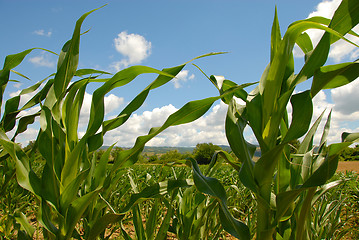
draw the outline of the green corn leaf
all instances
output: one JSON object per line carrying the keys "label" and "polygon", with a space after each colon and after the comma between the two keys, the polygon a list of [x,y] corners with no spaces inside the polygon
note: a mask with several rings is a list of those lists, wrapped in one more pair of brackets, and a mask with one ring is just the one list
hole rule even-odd
{"label": "green corn leaf", "polygon": [[[32,80],[31,79],[23,74],[12,69],[10,71],[28,80]],[[20,81],[12,80],[8,80],[11,81],[18,82]]]}
{"label": "green corn leaf", "polygon": [[[290,146],[286,145],[284,147],[282,155],[278,162],[277,168],[277,173],[276,190],[277,188],[276,194],[287,190],[290,184],[291,175],[290,172],[290,164],[291,166],[290,159]],[[282,130],[283,128],[283,124],[281,128]]]}
{"label": "green corn leaf", "polygon": [[161,74],[148,86],[129,103],[124,109],[116,118],[109,120],[105,121],[103,124],[104,132],[106,132],[112,129],[116,128],[120,126],[125,122],[126,122],[133,112],[137,110],[144,102],[148,95],[150,90],[154,89],[161,86],[174,78],[170,76],[176,76],[181,70],[182,70],[185,65],[182,65],[171,68],[164,69],[161,71],[170,75],[165,75]]}
{"label": "green corn leaf", "polygon": [[123,226],[122,221],[121,222],[121,227],[120,225],[122,236],[125,240],[132,240],[132,238],[130,236],[125,230]]}
{"label": "green corn leaf", "polygon": [[233,236],[239,239],[250,239],[250,235],[248,227],[243,223],[244,222],[239,221],[232,216],[228,209],[222,206],[219,210],[219,215],[221,223],[223,229],[229,233]]}
{"label": "green corn leaf", "polygon": [[41,199],[40,209],[39,209],[38,213],[38,217],[39,221],[41,224],[48,232],[54,239],[57,234],[58,234],[59,230],[52,222],[51,219],[52,219],[52,215],[51,210],[45,199]]}
{"label": "green corn leaf", "polygon": [[272,26],[271,35],[271,63],[276,53],[279,48],[281,40],[281,36],[280,29],[277,12],[277,6],[275,9],[275,14]]}
{"label": "green corn leaf", "polygon": [[119,222],[123,219],[125,215],[121,214],[111,213],[107,213],[98,219],[90,230],[88,240],[96,240],[99,235],[100,234],[104,231],[105,231],[107,227],[111,224],[113,224]]}
{"label": "green corn leaf", "polygon": [[167,236],[167,232],[170,226],[170,224],[172,217],[174,213],[174,211],[172,207],[171,207],[167,209],[167,212],[157,233],[155,240],[165,240]]}
{"label": "green corn leaf", "polygon": [[135,230],[136,235],[138,240],[144,240],[146,239],[145,232],[142,222],[142,216],[140,211],[139,204],[137,204],[132,207],[133,218],[133,222]]}
{"label": "green corn leaf", "polygon": [[328,152],[324,162],[321,165],[308,179],[303,185],[303,188],[307,188],[315,186],[319,186],[325,184],[327,180],[329,180],[334,174],[337,168],[338,164],[338,159],[340,152],[351,144],[350,142],[345,142],[343,143],[339,143],[330,145],[328,149]]}
{"label": "green corn leaf", "polygon": [[352,133],[344,132],[342,135],[342,142],[357,142],[359,138],[359,133]]}
{"label": "green corn leaf", "polygon": [[324,66],[314,73],[314,76],[311,89],[311,93],[313,97],[322,89],[331,89],[339,87],[347,84],[353,81],[358,78],[359,72],[359,62],[355,62],[353,63],[343,63],[334,65]]}
{"label": "green corn leaf", "polygon": [[97,188],[102,187],[104,183],[106,177],[107,165],[110,154],[113,148],[114,144],[108,148],[101,157],[99,162],[94,170],[93,177],[92,175],[91,182],[91,189],[94,190]]}
{"label": "green corn leaf", "polygon": [[[300,145],[297,151],[298,154],[304,154],[309,151],[311,150],[312,146],[313,139],[319,125],[324,114],[324,112],[322,112],[322,113],[314,123],[310,129],[307,133]],[[292,161],[291,168],[291,187],[294,188],[299,184],[302,183],[301,170],[302,160],[303,160],[301,156],[298,157],[294,156]]]}
{"label": "green corn leaf", "polygon": [[[222,150],[218,150],[220,151],[216,151],[214,156],[213,157],[213,158],[219,156],[220,156],[236,170],[239,172],[241,167],[241,163],[240,162],[236,162],[230,154]],[[211,170],[211,172],[215,172],[213,171]],[[210,169],[210,166],[209,167]]]}
{"label": "green corn leaf", "polygon": [[[54,79],[49,79],[46,83],[44,87],[37,93],[25,104],[24,105],[20,110],[25,110],[30,108],[43,101],[46,97],[48,92],[53,84]],[[45,81],[49,78],[47,78],[42,81]],[[52,75],[48,76],[51,77]]]}
{"label": "green corn leaf", "polygon": [[299,138],[303,136],[308,130],[310,125],[313,112],[313,108],[312,99],[309,91],[305,91],[298,94],[293,95],[291,99],[292,109],[292,121],[287,133],[284,138],[282,142],[286,143]]}
{"label": "green corn leaf", "polygon": [[79,187],[85,179],[89,173],[89,170],[91,169],[87,169],[79,174],[63,191],[60,196],[60,212],[63,213],[67,210],[71,202],[73,202],[78,196]]}
{"label": "green corn leaf", "polygon": [[20,64],[27,55],[35,49],[36,48],[32,48],[24,51],[20,53],[15,54],[6,56],[4,63],[3,68],[0,72],[0,85],[1,87],[5,85],[9,80],[10,70],[14,68]]}
{"label": "green corn leaf", "polygon": [[48,164],[45,164],[42,175],[41,188],[42,186],[41,193],[41,197],[53,205],[58,210],[56,211],[60,211],[61,206],[60,208],[59,202],[60,198],[60,183],[56,175],[51,167],[50,168]]}
{"label": "green corn leaf", "polygon": [[296,42],[297,45],[301,48],[305,55],[305,59],[306,61],[308,57],[308,53],[309,55],[313,49],[313,45],[311,40],[308,34],[304,32],[298,38]]}
{"label": "green corn leaf", "polygon": [[329,133],[330,127],[331,117],[332,111],[330,111],[329,115],[328,115],[326,123],[324,127],[320,143],[320,148],[324,146],[325,144],[326,146],[327,141],[327,137]]}
{"label": "green corn leaf", "polygon": [[192,181],[188,180],[169,180],[161,182],[152,185],[143,189],[141,192],[134,194],[131,195],[130,199],[127,204],[120,212],[121,213],[125,213],[129,211],[132,207],[133,206],[141,200],[160,197],[167,193],[168,193],[178,188],[189,187],[193,185]]}
{"label": "green corn leaf", "polygon": [[86,17],[93,12],[99,9],[99,8],[86,13],[79,18],[76,24],[71,40],[66,43],[62,49],[62,53],[60,55],[58,63],[58,69],[55,76],[54,85],[54,90],[57,100],[63,93],[66,89],[72,78],[76,73],[78,63],[79,55],[79,49],[81,30],[81,26]]}
{"label": "green corn leaf", "polygon": [[66,220],[64,228],[66,232],[65,240],[66,239],[70,239],[72,235],[76,225],[91,202],[98,194],[100,190],[96,190],[78,198],[71,202],[68,209],[67,208]]}
{"label": "green corn leaf", "polygon": [[1,119],[2,126],[6,133],[7,132],[11,130],[15,127],[17,113],[16,112],[19,106],[20,98],[20,96],[16,96],[6,101],[4,115],[3,114],[3,119]]}
{"label": "green corn leaf", "polygon": [[239,116],[238,119],[235,114],[237,110],[235,105],[236,105],[234,100],[232,100],[228,108],[226,120],[225,125],[226,136],[230,146],[232,150],[243,164],[239,174],[241,180],[244,185],[249,188],[254,192],[256,192],[257,186],[254,180],[253,172],[253,168],[254,164],[252,160],[252,157],[254,153],[256,148],[245,140],[243,134],[244,129],[246,125],[244,119]]}
{"label": "green corn leaf", "polygon": [[[277,221],[286,220],[287,218],[286,216],[283,220],[282,218],[289,209],[290,208],[292,204],[302,192],[310,188],[316,187],[314,186],[304,186],[304,185],[299,188],[294,190],[293,190],[285,192],[279,193],[276,200],[277,202],[277,208],[276,217]],[[339,185],[339,184],[343,181],[339,180],[337,181],[331,182],[324,185],[320,187],[320,189],[316,191],[311,201],[311,204],[314,204],[324,193],[333,188]],[[321,184],[319,183],[318,184],[314,184],[312,185],[320,186]]]}
{"label": "green corn leaf", "polygon": [[[307,59],[305,64],[296,78],[292,84],[294,86],[299,83],[311,78],[316,70],[323,66],[327,59],[329,52],[330,45],[350,31],[351,29],[359,23],[359,17],[355,13],[359,6],[358,1],[354,0],[344,0],[340,5],[336,11],[328,27],[336,31],[340,35],[334,34],[330,31],[325,33],[318,44],[314,50]],[[318,17],[313,19],[308,19],[303,21],[314,21],[319,23],[323,23],[323,21],[318,21]],[[332,33],[333,35],[329,34]]]}
{"label": "green corn leaf", "polygon": [[130,82],[140,74],[149,73],[156,73],[161,75],[165,75],[170,77],[174,77],[173,76],[165,72],[160,71],[149,67],[141,66],[134,66],[123,70],[117,73],[102,86],[93,92],[92,103],[90,113],[90,118],[88,128],[86,132],[85,137],[86,138],[95,134],[101,126],[103,122],[104,116],[104,98],[107,93],[113,89],[124,85]]}
{"label": "green corn leaf", "polygon": [[[0,143],[2,147],[12,158],[15,162],[16,170],[16,175],[17,181],[21,187],[25,188],[31,192],[35,193],[35,191],[30,181],[30,174],[31,170],[29,164],[29,159],[28,159],[26,154],[20,147],[20,146],[13,142],[9,140],[4,131],[0,129]],[[38,183],[39,182],[35,180],[37,179],[33,179],[34,184]],[[36,189],[38,189],[38,186],[35,186]],[[36,175],[32,177],[32,178],[36,176]]]}
{"label": "green corn leaf", "polygon": [[111,73],[103,71],[92,69],[80,69],[76,71],[75,76],[82,76],[80,77],[87,75],[98,74],[102,74],[111,75]]}
{"label": "green corn leaf", "polygon": [[159,199],[155,199],[155,200],[149,215],[147,219],[146,220],[146,229],[145,231],[146,235],[146,239],[151,240],[155,239],[154,238],[155,231],[158,224],[158,218],[157,213],[159,210]]}
{"label": "green corn leaf", "polygon": [[[302,81],[301,79],[304,75],[306,76],[305,80],[312,76],[312,72],[325,63],[329,51],[330,41],[330,34],[334,34],[336,36],[344,39],[352,43],[336,31],[332,29],[315,22],[305,21],[300,21],[292,24],[288,29],[284,36],[279,49],[271,64],[266,81],[266,87],[263,93],[263,116],[266,123],[268,121],[274,109],[281,90],[282,82],[284,78],[288,61],[291,61],[293,47],[298,37],[305,31],[312,28],[319,29],[327,31],[322,38],[321,42],[317,46],[306,63],[302,70],[298,75],[289,88],[293,88],[297,84]],[[314,62],[310,62],[312,58]]]}
{"label": "green corn leaf", "polygon": [[21,226],[25,231],[28,238],[28,239],[32,239],[32,237],[35,231],[35,229],[28,221],[26,217],[22,212],[16,211],[14,214],[14,216],[17,222],[21,224]]}
{"label": "green corn leaf", "polygon": [[[25,109],[27,108],[22,107],[19,111],[18,109],[20,100],[22,95],[28,94],[33,92],[37,90],[40,86],[46,79],[45,79],[28,88],[24,89],[16,96],[6,101],[5,107],[5,111],[1,123],[3,127],[6,132],[12,130],[14,127],[16,122],[16,118],[20,111]],[[39,103],[39,101],[35,103],[35,104]]]}
{"label": "green corn leaf", "polygon": [[72,151],[78,141],[78,126],[81,108],[82,106],[86,88],[87,85],[85,81],[80,84],[76,88],[74,87],[69,91],[63,104],[63,114],[62,114],[65,125],[66,130],[67,144],[69,148],[69,151]]}
{"label": "green corn leaf", "polygon": [[314,196],[312,201],[312,205],[322,196],[331,189],[332,189],[338,186],[344,182],[344,180],[340,180],[342,179],[336,181],[330,182],[320,187],[316,192]]}
{"label": "green corn leaf", "polygon": [[198,166],[196,161],[194,159],[190,159],[192,167],[193,173],[193,177],[195,184],[196,188],[201,192],[209,195],[215,198],[219,202],[220,206],[220,213],[221,223],[224,229],[231,234],[236,237],[240,239],[250,239],[250,235],[248,227],[243,223],[234,218],[230,213],[227,206],[227,199],[226,192],[221,183],[215,178],[205,177],[201,172]]}
{"label": "green corn leaf", "polygon": [[247,102],[246,107],[247,110],[245,114],[245,119],[247,119],[252,130],[255,135],[258,142],[264,152],[266,148],[265,145],[266,145],[263,140],[262,134],[263,130],[262,111],[262,96],[258,93],[259,89],[260,88],[257,88],[248,95],[250,95],[255,96]]}
{"label": "green corn leaf", "polygon": [[288,104],[289,100],[293,93],[294,89],[292,89],[282,93],[277,102],[277,105],[269,120],[265,126],[263,132],[259,133],[256,129],[255,133],[260,134],[259,141],[261,147],[261,151],[264,153],[268,151],[268,149],[272,149],[275,146],[280,129],[279,128],[282,122],[283,117],[286,117],[286,108]]}
{"label": "green corn leaf", "polygon": [[[354,27],[359,23],[359,16],[357,13],[359,10],[359,2],[355,0],[343,0],[335,12],[330,23],[329,27],[333,29],[343,35],[347,33]],[[331,41],[334,41],[340,38],[333,36],[333,40]]]}
{"label": "green corn leaf", "polygon": [[255,163],[253,171],[254,178],[260,190],[264,191],[259,193],[263,199],[268,205],[269,206],[271,202],[271,195],[265,195],[271,191],[266,191],[271,188],[272,180],[275,169],[283,153],[284,145],[280,144],[282,145],[278,145],[269,151],[262,155],[260,159]]}

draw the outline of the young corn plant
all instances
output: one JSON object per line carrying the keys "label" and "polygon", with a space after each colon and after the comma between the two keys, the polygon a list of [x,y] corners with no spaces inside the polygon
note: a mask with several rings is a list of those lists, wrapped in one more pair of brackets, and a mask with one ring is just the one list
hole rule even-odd
{"label": "young corn plant", "polygon": [[[295,22],[289,26],[284,36],[281,35],[276,11],[272,28],[270,62],[264,72],[257,86],[252,92],[248,93],[242,89],[235,92],[233,96],[242,100],[242,103],[236,101],[234,97],[223,97],[222,100],[229,105],[225,125],[226,135],[232,150],[240,161],[240,163],[234,161],[229,154],[222,153],[229,163],[238,171],[241,182],[255,194],[257,203],[256,231],[255,235],[258,240],[275,239],[308,239],[312,221],[310,211],[317,195],[321,193],[322,189],[334,187],[338,183],[328,182],[335,172],[338,164],[338,156],[342,149],[350,145],[358,139],[358,134],[343,133],[342,142],[326,146],[326,139],[329,129],[330,115],[328,120],[318,149],[313,144],[314,135],[319,124],[321,117],[310,127],[312,119],[313,109],[312,98],[323,89],[330,89],[342,86],[351,82],[359,77],[359,65],[357,61],[324,66],[328,57],[330,46],[340,39],[351,42],[343,36],[349,34],[358,37],[352,30],[359,22],[359,2],[355,0],[343,0],[331,20],[320,17],[315,17]],[[213,196],[220,203],[220,217],[224,229],[239,239],[250,239],[252,234],[246,224],[233,218],[228,210],[225,191],[217,179],[208,177],[202,174],[194,161],[192,161],[194,182],[199,191]],[[252,161],[256,147],[245,140],[244,131],[245,127],[250,127],[254,134],[261,150],[261,156],[257,162]],[[294,73],[294,60],[292,51],[296,43],[305,53],[305,62],[298,73]],[[318,29],[326,31],[319,42],[314,48],[309,36],[305,31],[309,29]],[[221,82],[211,75],[210,80],[222,94],[226,89],[236,86],[234,82],[227,80]],[[297,85],[312,78],[311,88],[302,92],[296,93],[295,89]],[[296,154],[290,154],[291,142],[305,136]],[[288,117],[287,106],[290,102],[292,109],[291,122]]]}
{"label": "young corn plant", "polygon": [[[33,194],[39,202],[38,220],[43,228],[43,234],[46,239],[87,239],[106,238],[105,231],[110,224],[121,221],[127,212],[133,210],[136,214],[137,203],[143,199],[157,198],[180,187],[188,187],[192,184],[185,180],[167,180],[155,184],[146,188],[142,191],[131,195],[126,205],[116,212],[108,202],[118,181],[124,174],[123,168],[133,165],[137,160],[146,143],[169,127],[184,124],[195,120],[205,114],[215,101],[232,94],[239,89],[249,85],[235,86],[224,93],[220,96],[189,102],[176,112],[169,116],[162,126],[150,129],[149,134],[138,137],[132,148],[120,152],[112,164],[107,163],[112,146],[102,156],[98,162],[95,154],[91,154],[102,146],[104,136],[107,132],[123,125],[136,110],[144,103],[150,91],[167,83],[183,69],[186,64],[164,69],[160,71],[146,66],[134,66],[123,70],[107,78],[100,77],[109,73],[92,69],[77,69],[79,58],[79,48],[82,23],[94,10],[80,17],[76,23],[72,38],[65,43],[58,58],[57,71],[49,77],[29,88],[22,91],[19,96],[9,99],[6,103],[0,131],[0,141],[2,154],[9,155],[15,164],[17,181],[19,185]],[[105,116],[104,97],[112,90],[130,83],[139,75],[147,73],[158,74],[157,78],[140,92],[114,119],[104,120]],[[36,117],[40,117],[40,129],[35,144],[45,163],[42,171],[38,176],[33,170],[28,156],[15,141],[15,136],[27,130],[27,125],[33,123]],[[81,138],[78,136],[79,118],[87,87],[94,82],[103,84],[93,92],[89,119],[86,132]],[[9,80],[10,72],[34,49],[30,49],[14,55],[8,56],[0,73],[0,83],[2,84],[1,99],[6,85]],[[40,105],[40,110],[34,114],[16,119],[20,111]],[[37,91],[34,97],[26,103],[23,107],[19,108],[20,95]],[[170,211],[163,221],[163,229],[156,239],[162,239],[168,228],[170,219],[172,215]],[[32,237],[34,231],[26,221],[21,221],[28,238]],[[6,133],[15,128],[18,119],[18,123],[14,138],[9,139]],[[27,219],[23,213],[21,220]],[[213,53],[201,56],[213,55]]]}

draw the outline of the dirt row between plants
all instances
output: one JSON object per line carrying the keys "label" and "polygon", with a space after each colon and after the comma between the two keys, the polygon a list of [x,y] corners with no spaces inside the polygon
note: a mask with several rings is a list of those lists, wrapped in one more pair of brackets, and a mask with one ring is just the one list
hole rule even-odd
{"label": "dirt row between plants", "polygon": [[342,172],[349,171],[354,171],[358,173],[359,173],[359,161],[340,161],[338,164],[337,172],[338,171]]}

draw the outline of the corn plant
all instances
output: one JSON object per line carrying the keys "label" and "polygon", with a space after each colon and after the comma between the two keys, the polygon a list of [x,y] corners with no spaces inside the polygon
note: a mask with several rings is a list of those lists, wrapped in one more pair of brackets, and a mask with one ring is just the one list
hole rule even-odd
{"label": "corn plant", "polygon": [[[359,23],[359,2],[355,0],[343,0],[331,20],[320,17],[311,18],[291,23],[283,37],[281,34],[276,11],[272,28],[270,62],[264,72],[256,88],[249,93],[242,89],[235,92],[233,96],[242,99],[242,103],[229,96],[221,98],[228,106],[228,110],[225,125],[226,136],[233,152],[240,159],[240,163],[236,162],[229,154],[222,153],[229,163],[238,171],[241,182],[255,194],[257,203],[256,232],[256,239],[307,239],[311,223],[310,211],[316,195],[324,188],[335,187],[335,183],[327,182],[335,173],[338,162],[338,156],[343,149],[357,140],[358,134],[343,133],[341,143],[337,143],[327,146],[326,141],[329,129],[330,114],[318,148],[313,145],[313,139],[322,116],[311,126],[313,110],[312,98],[323,89],[330,89],[345,85],[359,77],[359,66],[357,61],[324,66],[328,57],[330,45],[341,39],[356,45],[344,37],[346,33],[359,37],[351,29]],[[199,190],[216,198],[221,207],[220,214],[222,224],[225,230],[240,239],[249,239],[252,234],[245,223],[233,218],[228,210],[225,191],[217,179],[208,177],[203,174],[192,160],[195,184]],[[244,130],[246,126],[250,127],[254,134],[261,150],[261,157],[255,163],[252,159],[256,146],[245,141]],[[294,60],[292,52],[295,43],[305,52],[305,63],[298,73],[294,73]],[[221,93],[227,89],[237,85],[233,81],[226,80],[219,82],[215,76],[210,76],[210,80]],[[305,31],[309,29],[318,29],[326,31],[315,48],[309,36]],[[313,77],[311,89],[298,93],[294,93],[297,85]],[[290,154],[291,142],[304,137],[296,155]],[[288,117],[287,106],[290,102],[292,109],[291,122]]]}
{"label": "corn plant", "polygon": [[[48,239],[67,239],[74,238],[79,239],[83,237],[87,239],[105,238],[105,230],[108,225],[121,221],[127,212],[132,211],[138,215],[138,202],[142,199],[157,198],[180,187],[190,187],[189,183],[184,180],[166,180],[148,187],[140,192],[132,194],[126,205],[117,212],[108,202],[118,181],[124,174],[123,168],[134,164],[148,141],[169,127],[194,121],[207,112],[215,101],[251,84],[247,84],[229,89],[220,96],[189,102],[176,112],[169,116],[162,126],[150,129],[148,135],[138,137],[133,148],[120,152],[112,164],[108,164],[108,160],[112,146],[103,154],[98,162],[95,154],[91,154],[102,146],[104,136],[107,132],[124,124],[129,118],[144,102],[150,91],[167,83],[182,70],[187,63],[160,71],[147,66],[133,66],[118,72],[111,76],[107,72],[90,69],[77,69],[79,58],[79,48],[82,23],[94,10],[85,14],[78,19],[71,39],[65,43],[58,58],[57,71],[49,77],[29,88],[22,91],[19,95],[7,101],[0,131],[0,141],[3,153],[9,155],[15,164],[17,181],[19,185],[33,194],[39,201],[38,221],[42,224],[44,237]],[[147,73],[158,74],[158,77],[141,92],[113,119],[105,120],[104,96],[114,89],[126,85],[135,79],[138,75]],[[40,128],[35,145],[45,162],[43,169],[39,176],[33,171],[28,156],[15,141],[15,137],[26,130],[28,124],[33,123],[36,117],[40,117]],[[80,113],[87,87],[94,82],[103,84],[94,91],[91,104],[90,116],[85,134],[80,139],[78,135],[79,119]],[[2,89],[1,96],[9,79],[10,73],[34,48],[14,55],[8,56],[0,73],[0,78]],[[19,101],[22,94],[31,92],[38,91],[32,99],[19,109]],[[19,112],[35,106],[40,106],[40,110],[34,114],[17,119]],[[163,239],[163,235],[167,230],[171,215],[170,211],[163,224],[163,229],[159,235],[158,239]],[[32,237],[33,229],[29,228],[29,224],[23,220],[28,239]],[[15,136],[10,139],[5,133],[17,127]],[[213,55],[216,53],[210,53],[199,57]],[[103,74],[108,78],[102,78]]]}

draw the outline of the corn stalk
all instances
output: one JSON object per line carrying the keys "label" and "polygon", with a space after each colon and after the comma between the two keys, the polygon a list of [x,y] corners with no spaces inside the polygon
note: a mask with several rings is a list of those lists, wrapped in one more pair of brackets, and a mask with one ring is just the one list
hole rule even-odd
{"label": "corn stalk", "polygon": [[[311,224],[310,211],[314,198],[323,187],[335,187],[336,184],[325,185],[335,172],[338,164],[338,156],[343,149],[350,145],[358,139],[358,134],[343,133],[342,142],[326,146],[326,138],[329,130],[330,114],[318,148],[313,145],[313,138],[322,116],[311,126],[313,110],[312,98],[323,89],[330,89],[346,85],[359,77],[359,65],[357,61],[324,66],[328,57],[330,46],[340,39],[358,46],[344,37],[347,33],[357,37],[359,36],[351,30],[359,23],[359,2],[355,0],[343,0],[331,20],[320,17],[315,17],[295,22],[290,25],[282,37],[276,11],[272,27],[270,61],[257,86],[252,92],[248,93],[241,88],[232,95],[241,99],[245,103],[239,103],[230,96],[221,99],[228,105],[228,109],[225,126],[227,138],[232,150],[241,162],[241,166],[226,158],[233,167],[238,170],[241,182],[256,195],[257,207],[256,239],[264,240],[275,239],[307,239]],[[227,212],[225,203],[226,195],[218,182],[201,174],[193,162],[193,167],[195,183],[199,190],[212,196],[223,206],[223,213]],[[246,225],[229,216],[221,218],[224,229],[239,239],[249,239],[251,235]],[[261,157],[255,163],[252,159],[256,147],[245,140],[244,131],[245,126],[250,127],[256,138],[261,151]],[[292,51],[296,43],[305,53],[305,63],[298,73],[294,73],[294,60]],[[216,76],[211,76],[209,79],[221,93],[238,84],[228,80],[218,83]],[[305,31],[311,29],[317,29],[326,31],[315,48],[309,36]],[[311,88],[299,93],[294,93],[296,85],[313,78]],[[290,154],[291,142],[304,137],[296,155]],[[289,121],[287,107],[290,103],[292,107],[291,123]]]}

